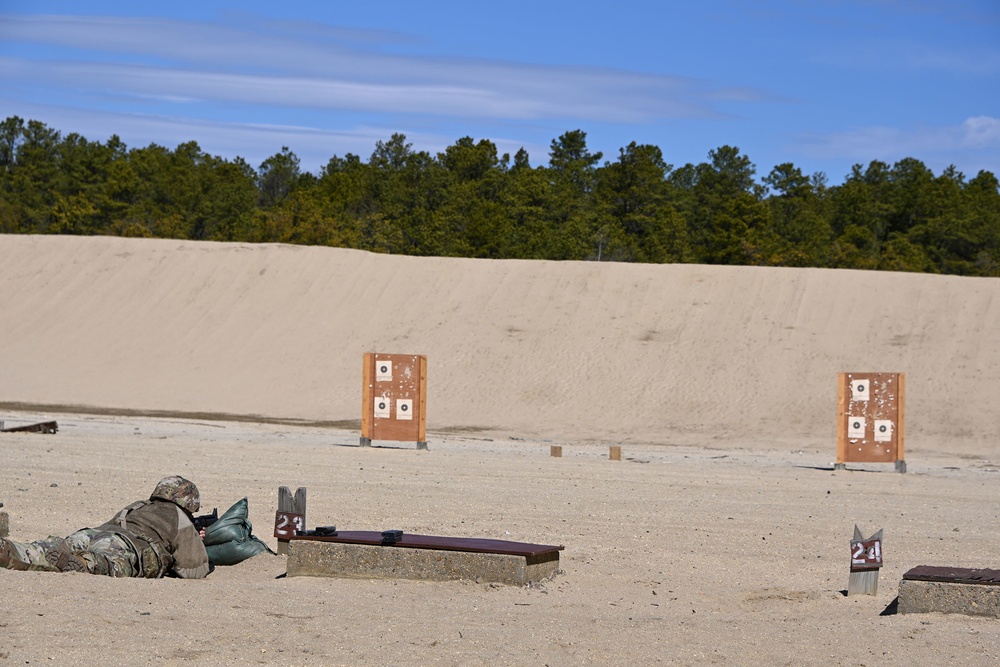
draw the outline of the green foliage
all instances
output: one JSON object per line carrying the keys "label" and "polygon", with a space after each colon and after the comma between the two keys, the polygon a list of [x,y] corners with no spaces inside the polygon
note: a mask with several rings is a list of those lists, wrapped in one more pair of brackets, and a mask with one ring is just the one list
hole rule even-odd
{"label": "green foliage", "polygon": [[710,150],[706,162],[673,168],[657,146],[632,142],[602,166],[602,153],[590,151],[584,130],[568,131],[551,142],[548,165],[533,167],[523,147],[511,159],[488,140],[463,137],[436,155],[414,150],[403,133],[378,142],[367,162],[355,155],[333,156],[317,175],[301,171],[300,159],[285,146],[254,169],[241,158],[229,160],[207,154],[193,141],[170,149],[156,145],[129,149],[116,135],[101,143],[12,116],[0,122],[0,233],[91,234],[251,242],[275,242],[355,248],[384,253],[469,257],[641,262],[689,262],[843,268],[1000,276],[1000,182],[985,170],[969,180],[952,166],[936,177],[921,161],[909,157],[892,165],[877,161],[855,165],[842,184],[829,186],[825,174],[806,175],[792,163],[779,164],[757,182],[755,164],[732,145]]}
{"label": "green foliage", "polygon": [[724,146],[709,152],[710,163],[684,166],[673,182],[678,186],[680,207],[686,219],[694,261],[711,264],[756,264],[762,261],[762,241],[767,235],[768,211],[762,200],[764,188],[755,184],[753,178],[755,167],[746,156],[741,155],[737,147]]}
{"label": "green foliage", "polygon": [[688,230],[681,215],[672,203],[671,186],[665,178],[672,167],[664,162],[660,148],[649,145],[638,145],[633,141],[627,148],[621,149],[618,161],[604,166],[598,182],[598,225],[595,235],[598,259],[663,263],[684,261],[689,255]]}
{"label": "green foliage", "polygon": [[297,186],[301,177],[300,162],[298,157],[286,147],[282,147],[281,152],[270,157],[263,162],[258,171],[258,180],[257,185],[260,192],[260,206],[266,209],[281,203]]}
{"label": "green foliage", "polygon": [[784,163],[773,168],[763,183],[777,193],[767,199],[769,218],[766,229],[760,234],[762,263],[781,266],[811,267],[824,267],[829,265],[833,233],[829,220],[826,192],[824,185],[825,175],[807,177],[791,163]]}

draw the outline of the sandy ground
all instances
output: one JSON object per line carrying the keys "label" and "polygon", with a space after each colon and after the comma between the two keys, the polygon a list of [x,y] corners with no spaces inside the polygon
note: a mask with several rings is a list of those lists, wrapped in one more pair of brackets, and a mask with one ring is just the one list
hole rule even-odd
{"label": "sandy ground", "polygon": [[[871,464],[833,472],[828,447],[790,450],[626,445],[622,462],[609,461],[606,447],[565,442],[562,459],[549,457],[549,445],[539,441],[432,438],[429,450],[357,447],[356,432],[317,428],[65,415],[58,434],[4,434],[0,440],[5,462],[0,481],[14,536],[61,534],[98,522],[151,487],[161,472],[179,472],[199,481],[206,506],[224,509],[246,494],[256,534],[270,542],[278,485],[308,488],[308,524],[563,544],[560,574],[538,586],[516,587],[469,582],[284,578],[285,557],[262,555],[235,566],[219,568],[205,581],[112,580],[88,575],[0,572],[4,613],[0,624],[0,664],[526,665],[637,664],[819,665],[994,665],[1000,658],[1000,628],[995,620],[962,616],[889,614],[902,573],[917,564],[996,566],[997,467],[990,459],[931,455],[900,475]],[[846,596],[850,539],[856,522],[867,533],[884,527],[886,560],[877,596]]]}
{"label": "sandy ground", "polygon": [[[1000,662],[1000,627],[993,618],[892,614],[899,579],[916,564],[997,568],[997,524],[1000,280],[724,267],[660,267],[397,258],[325,249],[124,240],[0,237],[0,418],[11,426],[56,418],[58,434],[0,434],[0,496],[15,539],[34,539],[102,522],[171,473],[198,481],[206,508],[225,508],[247,495],[256,534],[270,543],[278,486],[308,487],[308,524],[564,544],[559,574],[535,586],[285,577],[285,557],[264,555],[216,571],[204,582],[115,580],[83,575],[0,571],[0,664],[546,665],[720,664],[731,665],[994,665]],[[835,472],[836,372],[854,370],[907,372],[907,474],[884,464],[854,464]],[[361,354],[368,350],[429,355],[428,452],[402,444],[358,448]],[[846,596],[850,541],[855,523],[866,533],[885,528],[885,560],[877,596]],[[624,461],[608,461],[608,444],[622,444]],[[550,457],[550,444],[562,444],[563,458]]]}

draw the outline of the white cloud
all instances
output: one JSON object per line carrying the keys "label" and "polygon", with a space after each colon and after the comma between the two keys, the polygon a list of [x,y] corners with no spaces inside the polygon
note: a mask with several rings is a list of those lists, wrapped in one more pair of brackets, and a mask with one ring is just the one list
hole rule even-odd
{"label": "white cloud", "polygon": [[987,116],[977,116],[966,119],[962,126],[964,133],[963,144],[969,148],[984,149],[1000,149],[1000,119]]}
{"label": "white cloud", "polygon": [[264,104],[294,107],[446,115],[454,117],[509,119],[577,118],[585,121],[639,123],[668,118],[709,118],[722,116],[715,106],[718,100],[758,101],[763,95],[750,90],[731,91],[706,87],[695,80],[594,67],[565,67],[463,58],[433,58],[414,53],[403,56],[384,53],[368,31],[359,33],[361,40],[353,40],[347,31],[312,26],[311,32],[292,33],[287,26],[274,30],[259,24],[248,27],[158,19],[42,16],[0,16],[0,40],[49,44],[73,51],[72,60],[9,59],[4,65],[5,79],[19,73],[21,79],[86,89],[95,96],[154,96],[162,100],[198,100],[227,104]]}
{"label": "white cloud", "polygon": [[809,134],[801,136],[794,146],[794,150],[812,158],[829,159],[846,158],[858,163],[866,164],[873,159],[891,163],[910,156],[920,160],[937,172],[952,163],[973,174],[982,168],[998,174],[997,152],[1000,147],[1000,119],[984,116],[969,117],[960,124],[940,127],[918,127],[906,129],[893,127],[875,126],[831,134]]}

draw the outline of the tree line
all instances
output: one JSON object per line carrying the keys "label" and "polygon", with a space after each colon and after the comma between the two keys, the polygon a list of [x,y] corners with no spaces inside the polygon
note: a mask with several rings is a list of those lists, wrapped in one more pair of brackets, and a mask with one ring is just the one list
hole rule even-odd
{"label": "tree line", "polygon": [[229,160],[207,154],[193,141],[171,149],[156,145],[129,149],[116,135],[101,143],[13,116],[0,123],[0,233],[94,235],[325,245],[396,254],[492,258],[757,265],[887,270],[1000,277],[1000,182],[987,170],[970,179],[951,166],[937,176],[918,159],[856,164],[840,185],[830,185],[824,173],[807,175],[791,163],[782,163],[758,180],[755,165],[734,146],[709,150],[707,162],[673,167],[655,145],[630,143],[612,161],[588,148],[584,130],[568,131],[551,142],[547,166],[532,167],[526,150],[500,155],[493,142],[463,137],[437,155],[415,150],[402,133],[377,143],[367,162],[356,155],[333,156],[317,175],[301,169],[298,157],[286,147],[255,168],[241,158]]}

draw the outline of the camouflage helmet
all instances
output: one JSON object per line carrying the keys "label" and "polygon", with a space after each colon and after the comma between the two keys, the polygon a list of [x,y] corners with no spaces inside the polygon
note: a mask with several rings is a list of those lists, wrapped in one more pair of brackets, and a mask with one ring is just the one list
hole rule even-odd
{"label": "camouflage helmet", "polygon": [[200,507],[200,495],[198,489],[194,483],[180,476],[170,476],[159,480],[149,499],[160,499],[172,502],[191,513],[197,512]]}

